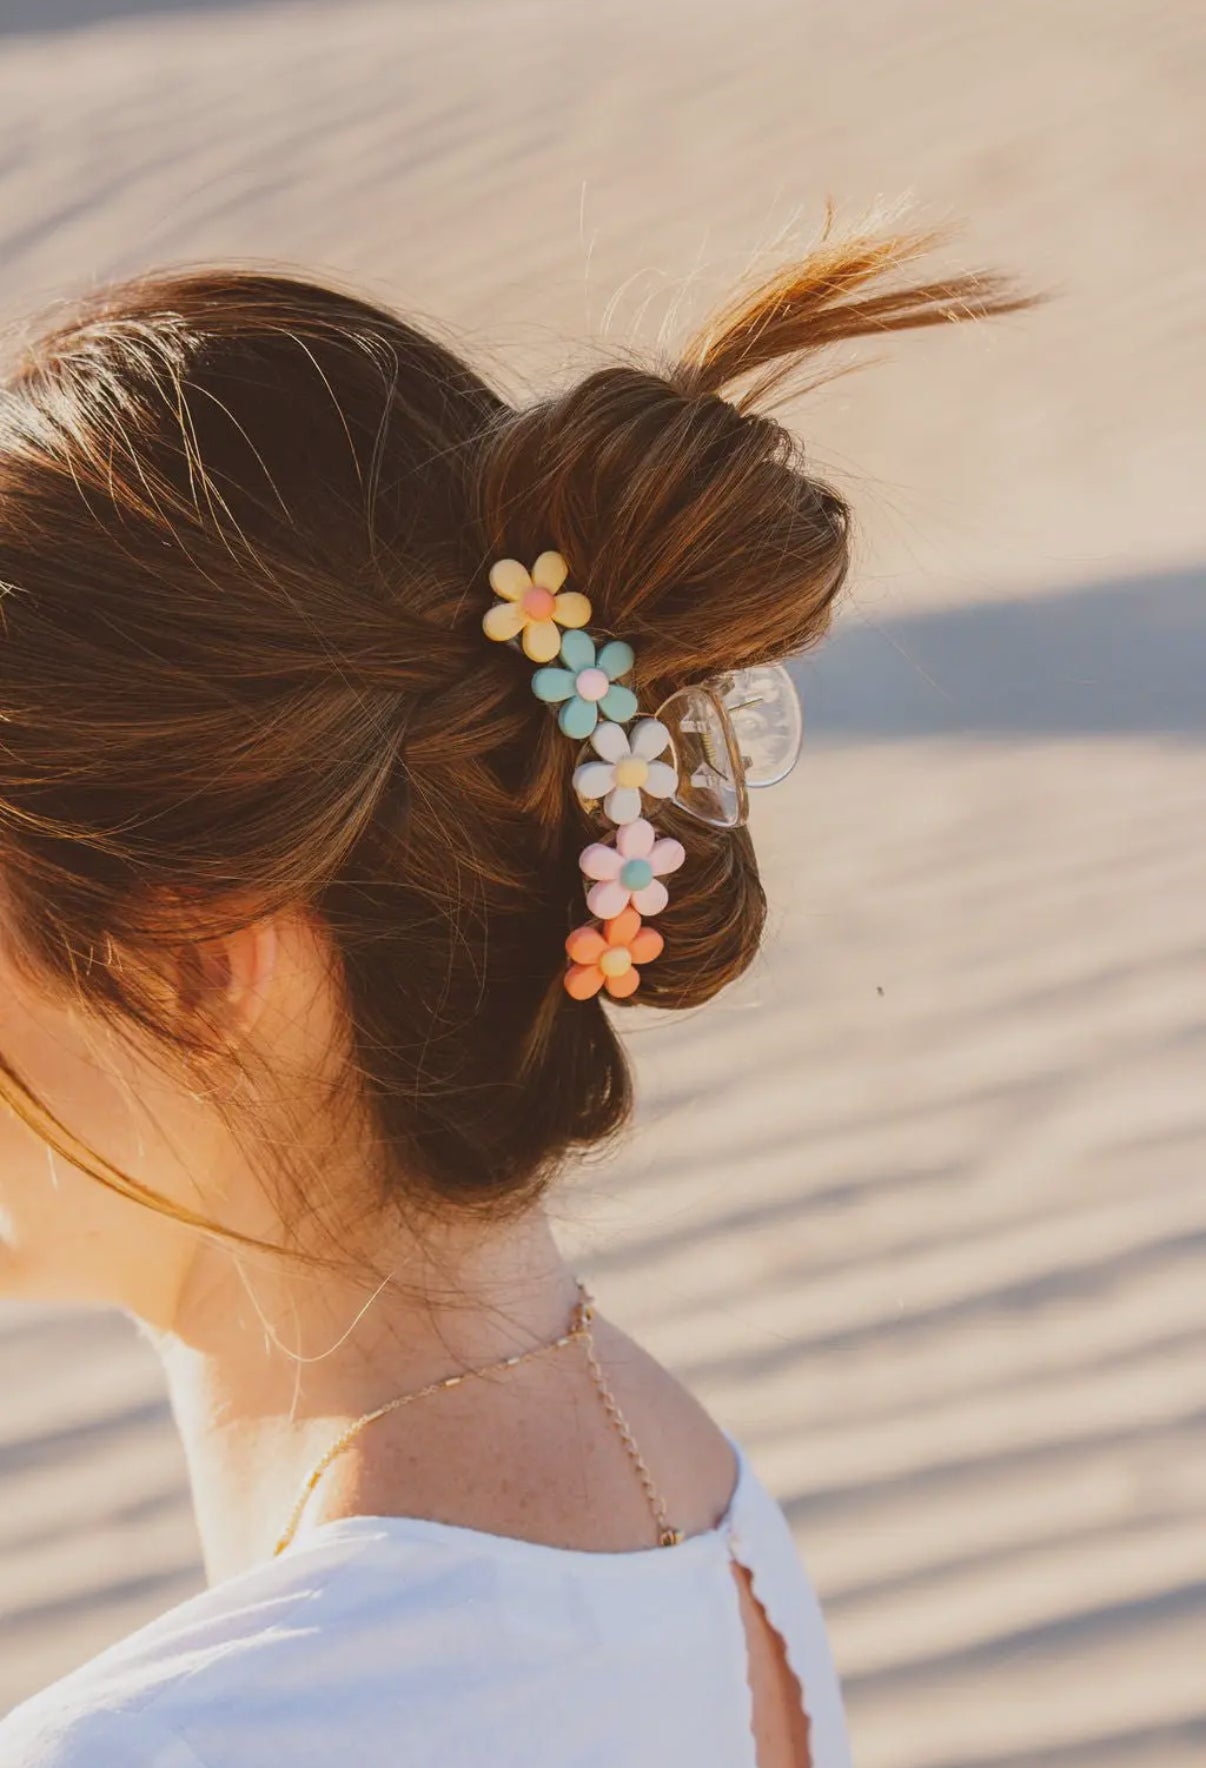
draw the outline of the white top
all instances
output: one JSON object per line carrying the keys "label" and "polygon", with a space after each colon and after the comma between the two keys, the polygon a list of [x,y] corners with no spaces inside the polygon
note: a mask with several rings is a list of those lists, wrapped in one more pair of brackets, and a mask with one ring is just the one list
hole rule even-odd
{"label": "white top", "polygon": [[744,1630],[730,1555],[744,1565],[805,1694],[813,1768],[851,1768],[842,1701],[817,1598],[782,1511],[731,1436],[739,1470],[729,1507],[719,1525],[676,1546],[613,1552],[558,1548],[423,1518],[354,1516],[320,1523],[276,1558],[190,1598],[14,1710],[0,1726],[0,1768],[327,1768],[335,1762],[362,1768],[632,1768],[756,1768]]}

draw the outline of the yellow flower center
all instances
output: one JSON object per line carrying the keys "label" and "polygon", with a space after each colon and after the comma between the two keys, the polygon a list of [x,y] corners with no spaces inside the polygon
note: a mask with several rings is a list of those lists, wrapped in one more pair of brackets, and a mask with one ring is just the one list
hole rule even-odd
{"label": "yellow flower center", "polygon": [[623,947],[610,947],[602,954],[598,961],[600,969],[606,977],[615,977],[626,973],[632,966],[632,959],[629,951]]}
{"label": "yellow flower center", "polygon": [[617,785],[623,788],[640,788],[645,785],[648,774],[648,763],[638,757],[632,756],[623,759],[616,764],[615,775]]}

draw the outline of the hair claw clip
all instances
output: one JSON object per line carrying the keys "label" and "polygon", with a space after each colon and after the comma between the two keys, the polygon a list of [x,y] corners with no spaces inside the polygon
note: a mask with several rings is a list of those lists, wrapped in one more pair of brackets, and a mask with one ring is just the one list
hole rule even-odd
{"label": "hair claw clip", "polygon": [[569,566],[559,551],[545,550],[529,570],[513,557],[495,561],[488,578],[499,600],[483,615],[485,635],[498,642],[519,640],[526,655],[539,664],[531,683],[534,694],[556,711],[560,730],[586,745],[573,774],[573,785],[583,807],[598,806],[615,831],[611,839],[589,844],[579,857],[590,911],[598,923],[578,927],[567,937],[564,987],[574,999],[587,1000],[602,991],[623,1000],[639,988],[640,969],[663,951],[663,936],[641,920],[666,908],[670,894],[662,879],[679,868],[687,857],[681,842],[658,835],[645,809],[670,799],[689,815],[712,827],[735,828],[748,819],[748,789],[774,784],[790,772],[799,757],[804,727],[800,702],[789,674],[778,664],[738,670],[671,695],[654,716],[639,717],[638,697],[624,681],[636,665],[633,650],[622,640],[599,641],[583,629],[593,616],[587,596],[563,589]]}
{"label": "hair claw clip", "polygon": [[673,802],[690,816],[712,827],[730,828],[744,825],[749,815],[748,791],[780,783],[795,767],[802,751],[804,710],[788,670],[779,664],[766,664],[729,672],[707,683],[677,691],[658,708],[657,719],[669,730],[676,775]]}

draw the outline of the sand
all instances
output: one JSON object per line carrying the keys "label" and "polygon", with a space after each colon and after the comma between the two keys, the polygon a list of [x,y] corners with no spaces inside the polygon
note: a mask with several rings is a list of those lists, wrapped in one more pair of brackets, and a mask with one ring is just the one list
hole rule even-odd
{"label": "sand", "polygon": [[[801,668],[810,746],[796,775],[755,807],[775,918],[765,961],[712,1010],[633,1032],[644,1091],[640,1129],[609,1165],[572,1178],[555,1199],[563,1236],[609,1312],[679,1372],[742,1439],[787,1510],[826,1604],[860,1768],[1187,1768],[1206,1754],[1206,1384],[1201,1351],[1206,1315],[1206,629],[1200,308],[1202,26],[1190,8],[1150,0],[822,5],[453,0],[270,6],[6,0],[0,6],[0,225],[8,316],[148,262],[213,257],[306,264],[452,325],[513,390],[536,389],[613,342],[673,340],[736,275],[806,242],[831,194],[846,212],[909,195],[924,219],[966,218],[957,260],[1003,264],[1059,297],[1029,319],[884,347],[883,362],[787,413],[862,514],[857,578],[829,648]],[[0,1705],[16,1700],[201,1585],[196,1541],[157,1366],[120,1317],[0,1308]]]}

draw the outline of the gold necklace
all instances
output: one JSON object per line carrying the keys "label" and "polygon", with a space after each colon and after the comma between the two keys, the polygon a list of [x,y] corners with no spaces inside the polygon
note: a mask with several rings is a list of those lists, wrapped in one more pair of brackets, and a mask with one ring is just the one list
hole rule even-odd
{"label": "gold necklace", "polygon": [[582,1339],[589,1367],[606,1411],[616,1427],[635,1466],[657,1525],[659,1547],[681,1544],[684,1533],[669,1523],[665,1506],[637,1446],[629,1426],[603,1374],[595,1350],[590,1323],[594,1313],[594,1300],[579,1277],[575,1279],[580,1296],[574,1307],[568,1329],[560,1337],[478,1369],[462,1371],[433,1382],[389,1402],[354,1421],[333,1442],[306,1477],[286,1525],[274,1546],[274,1557],[282,1553],[294,1537],[309,1498],[326,1469],[366,1426],[396,1409],[435,1392],[453,1388],[465,1380],[505,1370],[531,1358]]}

